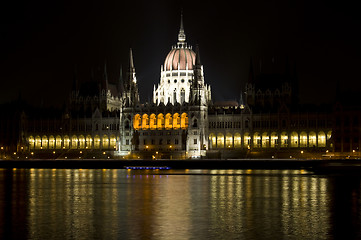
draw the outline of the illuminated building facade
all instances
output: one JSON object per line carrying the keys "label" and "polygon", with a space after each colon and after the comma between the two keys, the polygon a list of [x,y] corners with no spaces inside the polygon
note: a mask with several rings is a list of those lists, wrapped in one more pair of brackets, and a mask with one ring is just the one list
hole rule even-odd
{"label": "illuminated building facade", "polygon": [[[29,151],[62,150],[58,157],[69,155],[71,151],[77,151],[104,152],[113,156],[151,158],[192,158],[207,157],[214,158],[268,157],[285,154],[294,156],[306,152],[324,152],[333,150],[332,128],[333,124],[332,112],[324,112],[295,109],[297,92],[297,84],[286,65],[286,74],[270,74],[265,70],[254,69],[251,60],[250,75],[239,102],[213,103],[211,97],[211,87],[205,83],[204,74],[198,46],[195,51],[187,44],[182,19],[177,42],[170,51],[161,67],[160,82],[153,90],[153,98],[151,103],[142,103],[140,99],[132,50],[130,49],[128,70],[125,78],[117,84],[109,84],[107,77],[106,66],[102,75],[99,87],[92,90],[87,83],[87,89],[96,93],[89,97],[80,89],[72,92],[70,108],[73,114],[65,114],[62,120],[46,121],[27,121],[27,130],[24,134],[24,143]],[[75,81],[74,86],[80,85]],[[80,112],[85,114],[75,115]]]}

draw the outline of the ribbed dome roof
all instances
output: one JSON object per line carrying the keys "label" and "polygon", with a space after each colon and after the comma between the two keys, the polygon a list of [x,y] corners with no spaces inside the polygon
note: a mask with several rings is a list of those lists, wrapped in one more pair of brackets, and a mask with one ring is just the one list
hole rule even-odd
{"label": "ribbed dome roof", "polygon": [[172,49],[167,56],[164,63],[164,67],[166,71],[173,70],[178,70],[178,64],[180,70],[186,70],[186,66],[188,66],[188,70],[192,70],[195,63],[195,57],[196,55],[194,51],[190,48],[186,46],[184,47],[177,46]]}

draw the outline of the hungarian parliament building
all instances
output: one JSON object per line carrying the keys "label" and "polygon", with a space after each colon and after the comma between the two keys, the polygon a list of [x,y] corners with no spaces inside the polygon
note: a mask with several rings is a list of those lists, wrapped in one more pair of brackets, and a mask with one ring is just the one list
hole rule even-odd
{"label": "hungarian parliament building", "polygon": [[[330,154],[336,150],[351,152],[359,149],[358,131],[349,141],[341,139],[342,134],[336,135],[339,129],[335,129],[337,111],[324,109],[315,109],[299,106],[298,101],[298,84],[295,74],[287,60],[280,66],[275,58],[258,65],[251,61],[248,79],[240,92],[238,101],[213,102],[211,86],[206,83],[203,67],[198,46],[193,49],[186,41],[186,37],[181,19],[178,41],[171,49],[161,66],[160,81],[153,89],[153,96],[151,102],[142,102],[139,95],[137,79],[132,50],[129,51],[129,64],[125,77],[115,83],[108,80],[106,67],[90,81],[74,81],[67,110],[57,118],[29,116],[23,116],[20,129],[21,135],[18,147],[27,152],[40,157],[42,153],[49,155],[53,154],[54,158],[99,157],[103,155],[113,158],[171,158],[175,159],[202,158],[265,158],[300,157],[315,154],[320,156]],[[340,121],[344,122],[343,113]]]}

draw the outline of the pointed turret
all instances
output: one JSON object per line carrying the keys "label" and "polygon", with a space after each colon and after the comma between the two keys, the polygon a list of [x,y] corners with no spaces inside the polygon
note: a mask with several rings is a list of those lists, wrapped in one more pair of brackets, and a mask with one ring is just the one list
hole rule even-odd
{"label": "pointed turret", "polygon": [[126,81],[124,83],[123,89],[123,93],[124,103],[128,106],[134,106],[139,103],[139,93],[137,85],[136,74],[134,65],[132,49],[130,47],[129,58],[129,64]]}
{"label": "pointed turret", "polygon": [[243,92],[241,88],[240,98],[239,107],[242,109],[244,109],[245,106],[243,98]]}
{"label": "pointed turret", "polygon": [[193,79],[191,87],[190,96],[191,102],[199,104],[201,103],[201,99],[204,85],[203,72],[203,70],[200,59],[199,47],[200,46],[196,45],[196,53],[195,64],[193,67]]}
{"label": "pointed turret", "polygon": [[134,66],[133,57],[132,48],[130,48],[129,59],[129,69],[134,69],[135,71]]}
{"label": "pointed turret", "polygon": [[185,42],[186,38],[185,31],[184,33],[183,18],[183,12],[181,12],[180,28],[178,36],[178,43],[182,43]]}
{"label": "pointed turret", "polygon": [[200,58],[199,47],[200,46],[196,45],[196,52],[195,65],[193,67],[194,74],[194,78],[193,85],[198,86],[199,86],[203,85],[204,81],[203,80],[203,71],[201,62]]}

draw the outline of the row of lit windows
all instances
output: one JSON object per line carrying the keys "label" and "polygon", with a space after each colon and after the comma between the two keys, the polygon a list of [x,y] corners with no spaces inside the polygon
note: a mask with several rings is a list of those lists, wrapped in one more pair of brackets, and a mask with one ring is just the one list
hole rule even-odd
{"label": "row of lit windows", "polygon": [[[174,76],[178,76],[178,72],[173,72],[172,74],[168,73],[167,72],[166,77],[170,77],[171,75]],[[183,72],[180,72],[179,75],[182,76],[186,76],[187,74],[187,73]],[[193,72],[189,72],[188,71],[188,76],[193,76]]]}
{"label": "row of lit windows", "polygon": [[216,134],[212,133],[209,136],[209,143],[212,148],[241,148],[243,140],[243,146],[247,147],[251,146],[261,148],[267,148],[269,147],[274,148],[279,146],[282,147],[326,147],[326,138],[328,141],[331,137],[331,130],[326,135],[322,130],[316,134],[315,132],[309,132],[308,135],[305,131],[298,134],[297,132],[292,132],[289,136],[286,132],[282,132],[279,136],[275,131],[270,134],[266,132],[261,134],[257,132],[252,135],[245,133],[242,137],[240,133],[235,133],[233,136],[230,132],[225,135],[221,133]]}
{"label": "row of lit windows", "polygon": [[135,130],[156,130],[156,129],[160,130],[164,129],[168,130],[173,129],[187,129],[188,127],[188,118],[186,113],[178,114],[180,113],[174,113],[173,115],[169,113],[164,116],[161,112],[159,115],[151,114],[148,117],[148,114],[143,114],[142,117],[139,113],[134,116],[133,122],[133,126]]}
{"label": "row of lit windows", "polygon": [[66,135],[62,137],[58,135],[59,136],[54,137],[53,135],[49,136],[49,137],[45,135],[41,137],[36,135],[35,139],[32,135],[28,139],[29,148],[32,149],[116,149],[116,137],[113,135],[110,136],[104,135],[101,138],[98,134],[93,137],[89,135],[85,137],[82,135],[78,136],[74,135],[70,138],[70,137]]}

